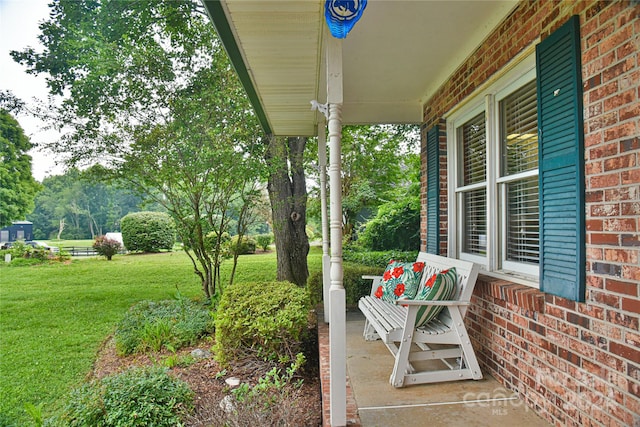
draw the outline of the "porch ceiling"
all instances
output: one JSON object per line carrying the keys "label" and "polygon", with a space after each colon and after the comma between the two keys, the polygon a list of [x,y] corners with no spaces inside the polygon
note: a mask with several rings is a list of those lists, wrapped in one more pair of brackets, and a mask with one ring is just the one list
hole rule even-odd
{"label": "porch ceiling", "polygon": [[[422,105],[501,20],[507,16],[516,4],[516,0],[493,1],[370,0],[362,17],[343,43],[344,124],[403,123],[421,123]],[[326,101],[326,85],[323,42],[329,36],[324,20],[324,0],[202,0],[243,83],[265,130],[276,135],[289,136],[309,136],[316,134],[317,114],[310,109],[310,100]]]}

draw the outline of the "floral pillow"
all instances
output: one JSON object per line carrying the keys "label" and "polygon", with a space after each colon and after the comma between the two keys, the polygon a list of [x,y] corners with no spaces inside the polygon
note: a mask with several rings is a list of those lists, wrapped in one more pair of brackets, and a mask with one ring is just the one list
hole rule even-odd
{"label": "floral pillow", "polygon": [[[456,292],[457,276],[455,267],[451,268],[432,275],[418,292],[415,297],[416,300],[435,301],[449,300],[454,296]],[[438,315],[444,306],[421,306],[418,310],[416,318],[416,328],[426,324]]]}
{"label": "floral pillow", "polygon": [[389,302],[393,302],[401,297],[413,299],[418,291],[424,267],[424,262],[402,262],[391,260],[388,265],[383,275],[382,283],[375,292],[375,296]]}

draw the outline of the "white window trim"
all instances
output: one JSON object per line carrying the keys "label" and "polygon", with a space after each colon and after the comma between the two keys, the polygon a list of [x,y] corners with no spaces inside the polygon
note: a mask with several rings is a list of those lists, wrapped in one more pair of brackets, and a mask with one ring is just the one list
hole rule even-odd
{"label": "white window trim", "polygon": [[[499,259],[505,252],[503,244],[498,238],[499,218],[505,216],[503,211],[500,216],[495,214],[500,209],[507,209],[499,206],[498,184],[520,177],[537,175],[537,169],[506,178],[498,178],[499,151],[495,143],[487,143],[487,161],[494,165],[487,169],[486,183],[478,186],[486,187],[487,213],[487,232],[486,256],[482,256],[460,252],[461,243],[460,226],[462,218],[461,205],[461,190],[470,188],[471,186],[455,188],[459,177],[458,150],[456,128],[484,110],[487,124],[487,141],[496,141],[498,137],[499,121],[497,106],[500,101],[521,86],[535,79],[536,74],[535,61],[535,53],[529,52],[516,62],[510,63],[507,70],[494,80],[471,95],[445,117],[447,122],[447,162],[448,212],[447,222],[448,226],[448,256],[468,260],[479,264],[484,274],[537,288],[539,288],[539,266],[528,266]],[[506,232],[502,228],[501,236]],[[499,225],[504,228],[505,224]]]}

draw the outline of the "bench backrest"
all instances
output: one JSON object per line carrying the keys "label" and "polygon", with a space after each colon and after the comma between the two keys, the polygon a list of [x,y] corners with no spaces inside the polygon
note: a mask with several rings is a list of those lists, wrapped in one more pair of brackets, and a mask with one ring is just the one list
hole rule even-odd
{"label": "bench backrest", "polygon": [[[454,267],[456,268],[457,278],[457,286],[456,293],[453,299],[463,301],[470,301],[478,274],[479,266],[472,262],[445,257],[424,252],[419,252],[417,261],[425,263],[425,268],[421,280],[421,287],[435,273]],[[438,318],[446,324],[450,324],[450,319],[448,314],[448,310],[442,310]],[[461,306],[461,313],[463,317],[466,316],[467,306]]]}

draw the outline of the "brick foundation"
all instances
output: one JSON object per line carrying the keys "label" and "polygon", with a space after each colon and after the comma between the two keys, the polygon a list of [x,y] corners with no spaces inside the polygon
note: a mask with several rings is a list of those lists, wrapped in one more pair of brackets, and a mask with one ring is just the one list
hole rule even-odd
{"label": "brick foundation", "polygon": [[[318,316],[318,340],[320,359],[320,371],[322,394],[323,427],[330,427],[330,364],[329,325],[325,321],[321,312]],[[355,427],[360,427],[361,425],[357,410],[357,406],[348,376],[347,378],[347,388],[346,392],[347,402],[346,414],[347,420],[347,425]],[[319,312],[323,311],[320,308]]]}

